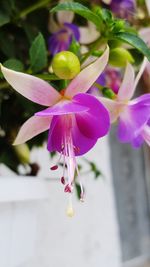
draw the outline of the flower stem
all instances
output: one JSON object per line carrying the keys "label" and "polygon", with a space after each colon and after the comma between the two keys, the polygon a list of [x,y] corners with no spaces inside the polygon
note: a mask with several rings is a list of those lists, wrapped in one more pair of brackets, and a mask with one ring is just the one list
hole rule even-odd
{"label": "flower stem", "polygon": [[60,78],[53,74],[35,74],[35,76],[44,80],[49,81],[62,80]]}
{"label": "flower stem", "polygon": [[40,1],[36,3],[31,6],[30,6],[27,8],[26,8],[19,13],[17,17],[17,19],[20,18],[22,18],[26,16],[30,13],[40,8],[46,6],[49,2],[50,4],[51,0],[43,0],[41,1]]}
{"label": "flower stem", "polygon": [[107,43],[107,39],[103,38],[100,36],[96,41],[91,44],[90,43],[89,50],[84,56],[81,60],[81,64],[83,64],[89,56],[93,54],[94,50],[100,49],[102,45],[106,44]]}

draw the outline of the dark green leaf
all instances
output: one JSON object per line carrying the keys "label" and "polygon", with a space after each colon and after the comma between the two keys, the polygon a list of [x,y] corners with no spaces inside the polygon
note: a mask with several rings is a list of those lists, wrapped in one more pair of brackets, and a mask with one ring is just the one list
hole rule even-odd
{"label": "dark green leaf", "polygon": [[81,194],[81,189],[79,184],[77,183],[75,183],[75,187],[78,200],[79,198],[80,200]]}
{"label": "dark green leaf", "polygon": [[6,24],[10,21],[10,19],[8,15],[9,14],[3,13],[5,12],[0,11],[0,27]]}
{"label": "dark green leaf", "polygon": [[30,56],[30,60],[31,68],[33,71],[33,72],[37,72],[41,70],[46,66],[47,62],[47,51],[45,41],[43,36],[40,32],[37,37],[34,40],[32,44],[29,52]]}
{"label": "dark green leaf", "polygon": [[72,11],[75,13],[80,15],[86,19],[91,21],[99,28],[102,22],[101,18],[97,14],[93,12],[89,9],[81,4],[77,2],[65,2],[67,3],[63,3],[59,4],[50,11],[52,12],[56,12],[65,10]]}
{"label": "dark green leaf", "polygon": [[115,38],[119,40],[123,41],[131,45],[141,52],[142,54],[148,58],[149,61],[150,59],[150,50],[142,39],[136,35],[130,33],[122,32],[123,33],[118,33],[114,35]]}
{"label": "dark green leaf", "polygon": [[16,71],[23,71],[24,69],[23,63],[17,59],[11,58],[13,59],[10,59],[4,62],[3,65],[6,67]]}
{"label": "dark green leaf", "polygon": [[5,34],[6,33],[1,31],[0,34],[0,49],[4,54],[5,55],[10,58],[15,57],[15,46],[13,41],[10,36]]}

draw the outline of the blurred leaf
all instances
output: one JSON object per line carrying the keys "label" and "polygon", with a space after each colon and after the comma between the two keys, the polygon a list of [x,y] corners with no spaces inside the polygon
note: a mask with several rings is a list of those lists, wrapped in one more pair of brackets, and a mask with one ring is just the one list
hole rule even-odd
{"label": "blurred leaf", "polygon": [[90,171],[93,172],[94,176],[95,180],[96,179],[100,176],[102,175],[101,171],[98,169],[95,163],[85,158],[82,159],[86,160],[84,161],[88,163],[90,167]]}
{"label": "blurred leaf", "polygon": [[3,13],[5,12],[0,11],[0,27],[6,24],[10,21],[10,19],[8,15],[9,14]]}
{"label": "blurred leaf", "polygon": [[91,169],[91,170],[94,174],[95,179],[96,179],[101,175],[103,174],[99,171],[101,170],[98,170],[96,164],[92,162],[89,161],[89,162]]}
{"label": "blurred leaf", "polygon": [[11,58],[15,56],[15,46],[13,40],[9,37],[11,36],[7,35],[4,31],[1,31],[0,34],[0,49],[7,57]]}
{"label": "blurred leaf", "polygon": [[93,12],[89,9],[83,5],[77,2],[65,2],[67,3],[62,3],[57,5],[57,6],[50,10],[52,11],[49,12],[56,12],[65,10],[72,11],[77,14],[80,15],[86,19],[93,22],[98,28],[99,28],[102,22],[102,19],[97,14]]}
{"label": "blurred leaf", "polygon": [[117,39],[125,42],[136,48],[138,50],[145,56],[150,60],[150,50],[142,39],[136,35],[131,33],[123,32],[122,33],[118,33],[113,36]]}
{"label": "blurred leaf", "polygon": [[78,200],[79,198],[80,200],[81,194],[81,190],[80,186],[76,181],[75,183],[75,187]]}
{"label": "blurred leaf", "polygon": [[30,60],[31,68],[33,71],[33,72],[37,72],[43,69],[47,64],[47,51],[45,41],[43,36],[40,32],[37,37],[34,40],[32,44],[29,52],[30,56]]}
{"label": "blurred leaf", "polygon": [[136,65],[140,65],[141,64],[143,60],[143,56],[142,53],[140,53],[137,49],[133,48],[129,50],[131,51],[130,52],[134,59],[134,64]]}
{"label": "blurred leaf", "polygon": [[4,66],[13,70],[18,71],[23,71],[24,70],[24,66],[22,62],[20,60],[13,58],[11,59],[9,59],[3,63]]}
{"label": "blurred leaf", "polygon": [[12,13],[16,8],[15,4],[15,0],[1,0],[1,10],[4,10],[6,14],[7,13],[10,17],[12,14]]}

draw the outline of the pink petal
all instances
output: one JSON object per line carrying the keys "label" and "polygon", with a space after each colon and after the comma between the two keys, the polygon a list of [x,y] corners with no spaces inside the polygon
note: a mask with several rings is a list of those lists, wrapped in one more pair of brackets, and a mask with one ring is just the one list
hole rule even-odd
{"label": "pink petal", "polygon": [[87,91],[97,79],[99,76],[103,71],[107,64],[109,55],[109,48],[108,46],[105,52],[104,52],[102,56],[89,66],[82,70],[70,83],[66,90],[65,95],[71,97],[72,97],[78,93],[83,93]]}
{"label": "pink petal", "polygon": [[118,100],[121,101],[125,101],[131,99],[132,95],[133,96],[135,88],[134,85],[134,70],[131,64],[128,63],[126,67],[125,73],[124,76],[123,81],[119,90],[118,95]]}
{"label": "pink petal", "polygon": [[96,26],[92,23],[90,22],[89,21],[88,26],[84,27],[79,27],[80,37],[80,43],[83,44],[88,44],[96,40],[100,35],[100,33],[96,30]]}
{"label": "pink petal", "polygon": [[144,126],[148,121],[150,112],[150,107],[149,105],[145,105],[143,101],[139,102],[135,103],[137,104],[131,104],[125,107],[122,113],[120,114],[118,126],[118,137],[121,142],[131,142],[141,133]]}
{"label": "pink petal", "polygon": [[109,4],[113,1],[111,0],[102,0],[102,2],[106,4]]}
{"label": "pink petal", "polygon": [[148,63],[148,61],[146,57],[144,57],[143,63],[142,63],[139,71],[136,77],[134,84],[133,90],[135,90],[138,83],[146,67]]}
{"label": "pink petal", "polygon": [[[59,13],[58,11],[56,15],[59,23],[60,25],[61,23],[61,25],[67,22],[68,23],[72,23],[74,17],[74,13],[71,11],[59,11]],[[63,1],[65,0],[59,0],[59,3],[63,3],[66,2],[66,1],[67,0]],[[69,0],[67,2],[71,2],[73,1]]]}
{"label": "pink petal", "polygon": [[150,145],[150,127],[147,125],[145,125],[144,129],[143,127],[142,135],[145,141],[148,145],[149,147]]}
{"label": "pink petal", "polygon": [[146,28],[142,28],[139,32],[140,37],[146,42],[149,47],[150,45],[150,27]]}
{"label": "pink petal", "polygon": [[150,1],[149,0],[145,0],[146,5],[147,7],[148,13],[150,16]]}
{"label": "pink petal", "polygon": [[54,18],[54,14],[50,14],[50,16],[48,24],[48,30],[52,33],[54,33],[60,30],[60,25],[57,24]]}
{"label": "pink petal", "polygon": [[104,97],[97,97],[97,98],[100,102],[104,104],[104,105],[108,110],[110,113],[110,119],[111,123],[112,123],[117,120],[117,119],[119,115],[119,109],[121,106],[121,104],[114,100],[109,99]]}
{"label": "pink petal", "polygon": [[33,116],[25,122],[22,126],[13,144],[16,145],[18,145],[24,143],[35,136],[49,129],[51,121],[51,117],[44,117],[46,118]]}
{"label": "pink petal", "polygon": [[58,101],[61,97],[61,95],[51,86],[46,82],[38,78],[31,75],[26,74],[8,69],[1,65],[1,69],[4,76],[7,81],[14,89],[25,97],[32,101],[41,105],[48,106],[52,105]]}

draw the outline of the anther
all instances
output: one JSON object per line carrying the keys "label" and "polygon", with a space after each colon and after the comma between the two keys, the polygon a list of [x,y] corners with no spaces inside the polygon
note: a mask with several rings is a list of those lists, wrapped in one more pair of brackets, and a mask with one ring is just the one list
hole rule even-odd
{"label": "anther", "polygon": [[72,189],[70,185],[68,184],[67,184],[64,189],[64,192],[69,193],[73,192],[72,191]]}
{"label": "anther", "polygon": [[50,168],[52,171],[53,171],[58,169],[58,165],[55,165]]}
{"label": "anther", "polygon": [[64,186],[65,184],[65,179],[63,175],[61,178],[61,182]]}
{"label": "anther", "polygon": [[74,145],[74,150],[77,154],[78,153],[80,152],[80,148],[79,147],[75,147]]}

